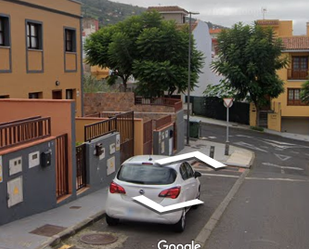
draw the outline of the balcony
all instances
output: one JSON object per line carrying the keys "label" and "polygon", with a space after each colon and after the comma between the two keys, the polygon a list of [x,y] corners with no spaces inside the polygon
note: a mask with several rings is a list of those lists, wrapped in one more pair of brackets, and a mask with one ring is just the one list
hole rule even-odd
{"label": "balcony", "polygon": [[308,70],[298,70],[288,69],[288,80],[308,80]]}

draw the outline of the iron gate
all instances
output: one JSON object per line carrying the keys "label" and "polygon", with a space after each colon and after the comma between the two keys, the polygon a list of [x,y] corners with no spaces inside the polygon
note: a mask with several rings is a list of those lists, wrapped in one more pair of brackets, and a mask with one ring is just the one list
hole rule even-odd
{"label": "iron gate", "polygon": [[56,150],[56,194],[57,198],[59,198],[68,194],[69,193],[68,182],[68,166],[67,145],[67,134],[64,134],[57,137],[55,146]]}
{"label": "iron gate", "polygon": [[76,189],[78,190],[84,187],[86,187],[87,183],[86,167],[85,159],[86,153],[86,144],[83,144],[76,147],[76,164],[77,168],[76,175]]}
{"label": "iron gate", "polygon": [[153,129],[152,120],[148,120],[150,121],[145,122],[143,126],[143,154],[148,155],[152,154],[152,150],[153,136]]}

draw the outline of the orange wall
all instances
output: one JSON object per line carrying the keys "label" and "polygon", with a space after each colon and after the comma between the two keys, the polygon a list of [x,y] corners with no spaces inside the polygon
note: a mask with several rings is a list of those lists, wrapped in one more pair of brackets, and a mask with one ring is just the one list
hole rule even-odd
{"label": "orange wall", "polygon": [[[72,100],[38,100],[30,99],[32,100],[24,99],[0,99],[0,108],[1,112],[0,119],[0,123],[32,117],[34,116],[51,117],[51,124],[52,136],[57,136],[66,133],[68,134],[68,152],[69,174],[72,175],[72,134],[72,130],[74,126],[72,128]],[[72,187],[72,179],[70,176],[69,181],[69,186]],[[73,124],[74,125],[74,119]]]}
{"label": "orange wall", "polygon": [[[80,31],[81,17],[73,17],[45,10],[43,10],[5,1],[0,1],[0,10],[1,14],[10,15],[10,21],[11,45],[10,49],[12,54],[12,72],[8,73],[0,73],[0,82],[6,84],[0,84],[0,95],[8,95],[12,98],[29,98],[28,94],[32,92],[43,92],[42,96],[46,99],[52,99],[52,90],[62,90],[62,98],[66,98],[65,94],[67,89],[75,89],[77,94],[74,96],[76,101],[76,115],[81,116],[81,46],[80,39],[81,35]],[[26,52],[26,37],[25,24],[26,20],[32,20],[42,22],[43,40],[43,50],[35,51],[30,50]],[[65,11],[72,14],[81,15],[80,4],[68,0],[28,0],[24,1]],[[64,27],[72,28],[76,30],[76,47],[77,51],[72,53],[67,53],[67,62],[65,63],[64,46]],[[3,54],[8,52],[1,49],[0,52],[1,60],[6,59],[6,63],[0,62],[0,67],[7,67],[9,62],[8,58],[2,57]],[[34,70],[40,70],[44,67],[44,72],[36,73],[27,72],[27,53],[28,55],[28,68]],[[77,68],[77,72],[65,72],[65,64],[67,65],[68,70]],[[60,85],[55,85],[56,81],[60,82]],[[43,65],[42,62],[42,55],[43,57]]]}

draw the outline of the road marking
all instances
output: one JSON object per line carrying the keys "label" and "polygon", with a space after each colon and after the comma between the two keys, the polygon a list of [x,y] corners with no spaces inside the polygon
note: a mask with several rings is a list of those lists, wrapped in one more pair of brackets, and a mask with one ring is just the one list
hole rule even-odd
{"label": "road marking", "polygon": [[208,136],[209,139],[216,139],[218,137],[214,136]]}
{"label": "road marking", "polygon": [[296,170],[303,171],[304,169],[297,167],[283,166],[270,163],[266,162],[262,163],[263,165],[268,166],[275,167],[283,169],[287,169]]}
{"label": "road marking", "polygon": [[245,135],[239,134],[235,136],[239,137],[252,138],[252,136]]}
{"label": "road marking", "polygon": [[309,184],[309,180],[294,179],[288,178],[268,178],[252,177],[247,177],[244,179],[249,180],[259,180],[274,181],[281,181],[296,182],[308,182]]}
{"label": "road marking", "polygon": [[265,150],[259,148],[254,145],[243,142],[238,142],[234,143],[234,144],[249,148],[249,149],[256,150],[267,153],[269,152]]}
{"label": "road marking", "polygon": [[275,154],[275,156],[277,156],[281,161],[285,161],[291,158],[291,156],[288,156],[279,154]]}
{"label": "road marking", "polygon": [[230,175],[216,174],[202,173],[203,176],[210,176],[219,177],[234,178],[238,178],[241,176]]}
{"label": "road marking", "polygon": [[265,139],[263,140],[275,143],[282,145],[295,145],[297,144],[293,144],[284,142],[277,141],[275,140]]}
{"label": "road marking", "polygon": [[166,206],[163,206],[155,202],[143,195],[141,195],[139,196],[133,197],[134,200],[147,207],[157,212],[162,213],[168,212],[171,211],[176,211],[176,210],[191,206],[203,204],[204,202],[198,199],[196,199],[180,203],[170,205]]}
{"label": "road marking", "polygon": [[291,152],[291,153],[298,154],[300,154],[300,152],[292,151]]}

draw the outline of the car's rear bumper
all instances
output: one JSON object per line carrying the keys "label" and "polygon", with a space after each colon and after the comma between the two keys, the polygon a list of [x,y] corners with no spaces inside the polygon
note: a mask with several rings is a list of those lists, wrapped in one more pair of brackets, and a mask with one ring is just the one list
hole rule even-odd
{"label": "car's rear bumper", "polygon": [[[106,214],[111,217],[114,218],[132,221],[148,222],[155,223],[170,224],[174,224],[178,222],[182,216],[183,210],[179,210],[172,212],[163,213],[159,213],[134,201],[135,200],[130,201],[124,200],[120,195],[108,194],[112,196],[107,197],[106,210]],[[162,202],[161,205],[165,205]]]}

